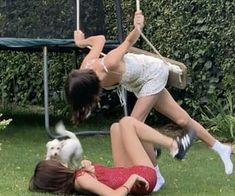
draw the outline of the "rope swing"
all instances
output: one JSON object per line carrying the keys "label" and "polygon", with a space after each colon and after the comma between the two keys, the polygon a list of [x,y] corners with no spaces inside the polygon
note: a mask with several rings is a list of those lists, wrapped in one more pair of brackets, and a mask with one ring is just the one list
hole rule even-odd
{"label": "rope swing", "polygon": [[[181,76],[183,71],[182,70],[179,66],[171,64],[170,62],[166,61],[166,60],[158,51],[153,45],[147,38],[143,33],[139,27],[138,30],[141,36],[153,50],[159,57],[163,62],[169,66],[170,71],[174,72],[174,73],[178,74],[179,80],[181,84],[182,82]],[[136,0],[136,10],[139,11],[140,11],[140,0]]]}

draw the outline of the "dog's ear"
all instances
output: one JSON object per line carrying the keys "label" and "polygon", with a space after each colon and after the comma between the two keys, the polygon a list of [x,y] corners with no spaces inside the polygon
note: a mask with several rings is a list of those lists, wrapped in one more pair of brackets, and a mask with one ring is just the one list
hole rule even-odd
{"label": "dog's ear", "polygon": [[50,140],[48,143],[47,141],[46,148],[50,148],[49,147],[52,142]]}

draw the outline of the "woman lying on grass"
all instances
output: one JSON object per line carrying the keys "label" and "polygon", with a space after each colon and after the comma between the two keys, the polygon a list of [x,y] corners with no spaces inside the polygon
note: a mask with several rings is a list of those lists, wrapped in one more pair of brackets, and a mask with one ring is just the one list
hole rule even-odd
{"label": "woman lying on grass", "polygon": [[112,150],[113,159],[114,163],[114,167],[107,167],[97,164],[92,164],[92,162],[88,160],[82,160],[80,169],[74,170],[70,169],[56,160],[44,160],[38,163],[35,169],[33,177],[31,179],[29,189],[31,191],[57,193],[69,194],[75,192],[90,192],[98,195],[117,196],[127,195],[128,193],[147,194],[151,193],[156,183],[157,176],[153,165],[142,144],[144,142],[155,144],[158,144],[168,149],[172,156],[178,159],[182,159],[195,138],[195,131],[191,130],[180,139],[176,140],[162,134],[145,124],[131,117],[124,117],[118,122],[113,124],[110,130]]}

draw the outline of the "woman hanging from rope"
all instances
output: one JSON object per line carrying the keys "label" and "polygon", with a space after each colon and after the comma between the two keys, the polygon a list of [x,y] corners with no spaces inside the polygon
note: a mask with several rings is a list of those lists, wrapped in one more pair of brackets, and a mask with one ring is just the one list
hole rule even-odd
{"label": "woman hanging from rope", "polygon": [[[221,143],[205,130],[203,126],[189,116],[189,114],[182,108],[176,102],[165,87],[167,82],[169,72],[169,68],[162,60],[149,56],[141,54],[136,54],[128,53],[129,49],[136,43],[144,26],[144,17],[141,11],[136,11],[134,18],[134,28],[117,48],[111,50],[105,57],[99,58],[105,43],[105,37],[101,35],[85,38],[81,31],[74,31],[74,37],[76,45],[82,48],[90,46],[91,50],[84,58],[79,69],[72,70],[68,78],[65,89],[68,102],[72,106],[74,123],[78,123],[87,117],[93,108],[98,102],[101,89],[115,85],[120,84],[127,90],[134,93],[138,98],[130,116],[144,122],[152,108],[164,115],[181,127],[185,129],[195,129],[197,136],[219,155],[224,164],[226,174],[229,175],[233,173],[233,164],[230,158],[231,152],[231,147]],[[153,146],[149,144],[143,144],[154,165],[156,165],[156,160]]]}
{"label": "woman hanging from rope", "polygon": [[74,170],[68,168],[59,162],[54,160],[44,160],[38,163],[35,169],[34,174],[30,181],[29,191],[48,192],[67,195],[74,192],[84,193],[84,191],[97,194],[97,195],[118,196],[122,196],[131,193],[145,195],[151,193],[156,183],[157,177],[154,166],[144,149],[142,143],[145,142],[154,144],[158,144],[168,149],[171,155],[176,158],[181,159],[184,157],[190,145],[186,145],[186,143],[192,144],[196,135],[194,130],[190,130],[187,134],[180,139],[175,140],[167,136],[163,135],[154,129],[132,117],[123,117],[120,121],[112,125],[110,131],[114,167],[108,167],[97,164],[92,164],[91,161],[86,160],[82,160],[80,169]]}

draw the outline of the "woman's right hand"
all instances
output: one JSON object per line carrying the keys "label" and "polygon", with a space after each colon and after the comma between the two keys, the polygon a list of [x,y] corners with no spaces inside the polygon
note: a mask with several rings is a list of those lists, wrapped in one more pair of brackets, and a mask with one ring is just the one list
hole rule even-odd
{"label": "woman's right hand", "polygon": [[139,187],[144,186],[147,191],[149,188],[149,182],[144,178],[136,174],[135,175],[135,179],[136,177],[135,184],[135,185]]}
{"label": "woman's right hand", "polygon": [[137,29],[138,28],[142,29],[144,26],[144,17],[142,13],[142,11],[138,10],[140,11],[136,11],[135,13],[134,20],[134,25]]}
{"label": "woman's right hand", "polygon": [[83,44],[83,40],[85,39],[85,36],[83,32],[79,30],[75,30],[77,31],[74,31],[74,39],[75,43],[78,47],[82,48],[87,47]]}

